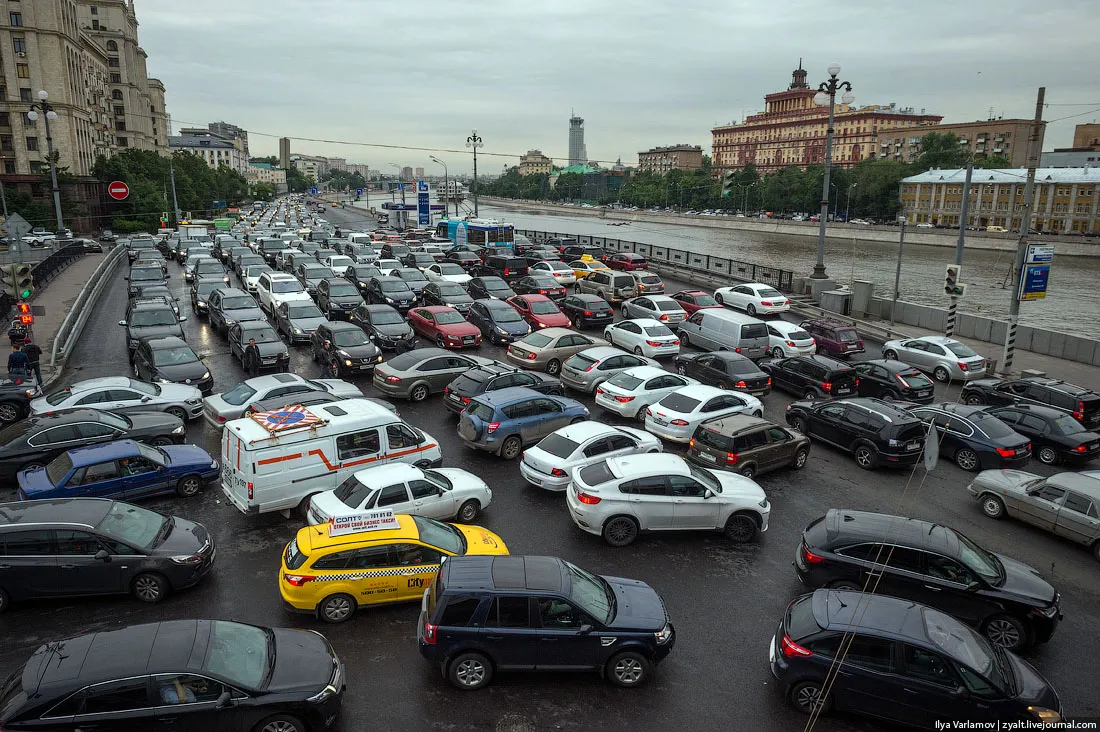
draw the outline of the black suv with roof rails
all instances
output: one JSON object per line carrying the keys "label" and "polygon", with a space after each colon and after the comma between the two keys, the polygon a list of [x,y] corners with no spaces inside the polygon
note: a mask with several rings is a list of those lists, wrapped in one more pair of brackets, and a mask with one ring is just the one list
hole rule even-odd
{"label": "black suv with roof rails", "polygon": [[472,398],[489,391],[493,391],[510,387],[522,386],[544,394],[565,395],[564,387],[559,379],[540,372],[528,371],[509,365],[498,363],[493,363],[471,369],[459,376],[444,389],[444,406],[453,413],[460,413],[470,402]]}
{"label": "black suv with roof rails", "polygon": [[880,466],[904,467],[913,465],[920,459],[925,439],[925,428],[921,420],[899,406],[878,399],[861,397],[841,400],[798,400],[787,407],[785,422],[813,440],[825,442],[843,450],[851,452],[859,467],[870,471]]}
{"label": "black suv with roof rails", "polygon": [[1036,404],[1057,409],[1071,415],[1088,429],[1100,429],[1100,395],[1090,389],[1054,379],[1034,377],[1008,380],[996,379],[979,379],[966,383],[962,391],[962,399],[966,404],[977,405]]}
{"label": "black suv with roof rails", "polygon": [[616,686],[634,688],[647,681],[655,665],[669,655],[676,637],[662,598],[652,587],[638,580],[599,576],[556,557],[514,555],[510,556],[458,556],[446,561],[423,596],[417,636],[421,655],[438,666],[444,677],[461,690],[473,690],[485,687],[497,671],[597,671]]}
{"label": "black suv with roof rails", "polygon": [[800,582],[807,587],[858,591],[872,585],[879,594],[900,597],[938,609],[981,631],[991,642],[1013,651],[1049,641],[1060,621],[1059,594],[1032,566],[987,550],[948,526],[911,518],[845,509],[829,509],[826,514],[807,525],[795,554],[794,566]]}
{"label": "black suv with roof rails", "polygon": [[759,368],[771,377],[773,387],[798,395],[803,395],[806,399],[856,397],[859,384],[858,374],[849,364],[827,356],[817,355],[807,355],[761,362]]}

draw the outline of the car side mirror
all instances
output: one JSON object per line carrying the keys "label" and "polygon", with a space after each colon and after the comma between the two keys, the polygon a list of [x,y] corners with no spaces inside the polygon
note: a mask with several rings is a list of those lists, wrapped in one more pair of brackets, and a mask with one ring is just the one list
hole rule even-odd
{"label": "car side mirror", "polygon": [[179,322],[184,322],[188,320],[188,316],[184,315],[178,317]]}
{"label": "car side mirror", "polygon": [[970,592],[974,592],[978,591],[981,587],[981,583],[977,581],[971,581],[967,586],[967,590]]}
{"label": "car side mirror", "polygon": [[579,631],[582,636],[588,635],[592,632],[594,628],[591,624],[584,624],[580,627]]}
{"label": "car side mirror", "polygon": [[221,693],[216,701],[215,709],[223,709],[229,706],[232,700],[231,694],[227,689]]}
{"label": "car side mirror", "polygon": [[146,403],[150,401],[151,401],[151,397],[147,396],[143,396],[141,399],[141,402]]}
{"label": "car side mirror", "polygon": [[704,493],[704,499],[708,499],[713,498],[716,496],[715,492],[710,489],[706,489]]}
{"label": "car side mirror", "polygon": [[93,556],[97,561],[106,562],[110,562],[110,555],[105,549],[101,549]]}
{"label": "car side mirror", "polygon": [[964,686],[959,686],[951,692],[951,696],[958,698],[964,698],[969,697],[969,691]]}
{"label": "car side mirror", "polygon": [[119,320],[118,323],[119,326],[127,326],[127,324],[128,324],[126,320]]}

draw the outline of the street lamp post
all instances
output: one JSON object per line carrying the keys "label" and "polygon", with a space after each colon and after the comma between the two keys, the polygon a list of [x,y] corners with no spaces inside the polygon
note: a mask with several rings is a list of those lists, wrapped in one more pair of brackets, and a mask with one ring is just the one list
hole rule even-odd
{"label": "street lamp post", "polygon": [[[445,180],[443,201],[444,207],[444,216],[448,215],[449,199],[449,174],[447,165],[439,159],[433,156],[428,156],[431,160],[444,167],[445,175]],[[458,216],[457,205],[456,201],[456,217]]]}
{"label": "street lamp post", "polygon": [[836,93],[840,89],[844,89],[841,102],[849,105],[854,99],[850,82],[838,80],[837,76],[841,70],[839,64],[833,63],[828,68],[829,80],[821,83],[813,101],[819,106],[828,105],[829,109],[826,137],[826,143],[821,207],[817,259],[813,272],[810,276],[813,279],[827,279],[824,261],[825,242],[828,214],[831,158],[834,129],[834,117]]}
{"label": "street lamp post", "polygon": [[838,191],[837,187],[835,183],[830,184],[831,189],[833,192],[833,209],[832,220],[835,221],[837,216],[839,199]]}
{"label": "street lamp post", "polygon": [[473,172],[474,178],[473,182],[474,214],[475,218],[479,217],[478,200],[479,192],[478,188],[477,171],[477,149],[483,146],[483,141],[475,129],[467,139],[465,147],[473,149]]}
{"label": "street lamp post", "polygon": [[64,225],[52,143],[52,138],[50,130],[50,121],[58,120],[58,115],[47,101],[48,93],[44,90],[40,90],[37,95],[40,101],[36,104],[32,104],[30,110],[27,114],[27,118],[32,122],[37,121],[39,110],[43,113],[45,125],[48,159],[51,176],[52,192],[55,209],[57,228],[57,232],[60,236],[65,229]]}
{"label": "street lamp post", "polygon": [[857,186],[858,182],[853,182],[855,183],[850,184],[848,188],[847,198],[846,205],[846,212],[845,223],[850,223],[850,201],[852,193],[852,189]]}

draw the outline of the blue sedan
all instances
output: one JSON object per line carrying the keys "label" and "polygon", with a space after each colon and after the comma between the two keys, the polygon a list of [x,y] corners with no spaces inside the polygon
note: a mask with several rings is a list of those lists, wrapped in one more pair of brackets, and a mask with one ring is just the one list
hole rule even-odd
{"label": "blue sedan", "polygon": [[484,393],[472,398],[460,415],[458,435],[468,447],[495,453],[507,460],[518,458],[524,446],[533,444],[560,428],[590,418],[589,410],[582,403],[567,397],[540,393],[526,387],[509,387]]}
{"label": "blue sedan", "polygon": [[70,450],[57,457],[45,467],[20,471],[17,475],[19,500],[98,497],[129,500],[173,492],[183,497],[190,497],[199,493],[203,487],[216,481],[219,475],[219,463],[204,450],[194,445],[174,445],[155,447],[130,440],[121,440],[103,444]]}

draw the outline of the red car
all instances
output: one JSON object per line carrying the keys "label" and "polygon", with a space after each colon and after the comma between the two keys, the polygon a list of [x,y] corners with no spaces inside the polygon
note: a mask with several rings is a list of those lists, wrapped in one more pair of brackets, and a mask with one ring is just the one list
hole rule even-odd
{"label": "red car", "polygon": [[572,328],[572,323],[568,317],[560,311],[556,304],[547,296],[539,294],[515,295],[506,301],[535,329],[554,327]]}
{"label": "red car", "polygon": [[676,300],[685,311],[690,315],[701,309],[716,308],[723,308],[710,294],[699,290],[683,290],[671,295],[672,299]]}
{"label": "red car", "polygon": [[481,333],[479,329],[465,320],[461,314],[452,307],[442,306],[416,307],[409,311],[407,319],[411,327],[422,336],[432,341],[442,348],[468,348],[480,346],[481,341]]}
{"label": "red car", "polygon": [[616,270],[627,271],[644,270],[648,268],[648,261],[644,256],[633,253],[620,252],[612,254],[603,261],[610,268]]}

